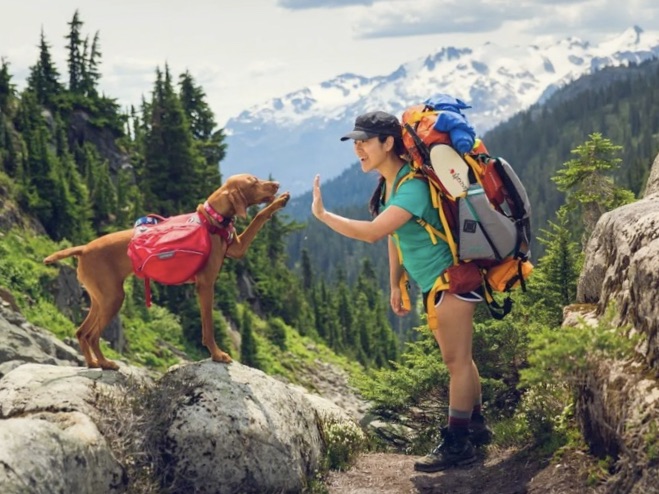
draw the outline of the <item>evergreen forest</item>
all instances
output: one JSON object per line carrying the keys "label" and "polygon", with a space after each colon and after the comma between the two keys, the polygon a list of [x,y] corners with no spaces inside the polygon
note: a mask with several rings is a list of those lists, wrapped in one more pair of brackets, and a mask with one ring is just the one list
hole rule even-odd
{"label": "evergreen forest", "polygon": [[[203,89],[187,71],[175,76],[167,65],[154,68],[153,86],[139,104],[123,110],[114,99],[99,92],[102,52],[99,32],[90,37],[84,30],[84,24],[77,10],[69,23],[69,33],[66,38],[67,64],[63,72],[53,62],[52,47],[43,31],[39,39],[39,52],[24,89],[18,93],[13,83],[10,62],[3,59],[0,71],[0,185],[4,195],[16,203],[22,212],[43,226],[45,237],[66,246],[85,243],[102,234],[132,227],[135,220],[149,211],[168,216],[192,211],[221,184],[220,165],[226,151],[224,132],[217,125]],[[301,226],[280,213],[270,221],[243,260],[225,263],[215,290],[220,321],[218,341],[228,343],[226,325],[239,330],[245,318],[239,308],[245,306],[263,319],[286,325],[327,344],[332,349],[366,366],[383,366],[396,359],[400,347],[387,319],[388,302],[378,289],[376,272],[368,259],[359,257],[358,276],[350,282],[339,269],[331,281],[316,277],[310,260],[302,259],[302,277],[286,268],[286,237]],[[154,302],[179,318],[186,347],[201,351],[198,309],[193,285],[174,286],[154,286]],[[14,286],[13,267],[3,266],[0,284]],[[135,307],[143,304],[143,288],[133,280]],[[248,223],[237,220],[238,232]]]}

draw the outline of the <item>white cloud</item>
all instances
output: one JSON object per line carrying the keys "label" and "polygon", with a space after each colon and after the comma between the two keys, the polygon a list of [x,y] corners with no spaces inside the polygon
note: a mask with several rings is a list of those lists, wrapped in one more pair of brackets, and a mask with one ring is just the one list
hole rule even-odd
{"label": "white cloud", "polygon": [[288,65],[285,61],[276,59],[262,59],[260,60],[256,60],[252,62],[246,67],[246,71],[251,75],[255,77],[266,77],[271,76],[274,74],[280,73],[286,69]]}
{"label": "white cloud", "polygon": [[608,0],[447,0],[389,0],[375,3],[370,9],[356,9],[352,20],[355,36],[365,38],[379,38],[427,35],[451,35],[455,37],[454,45],[461,45],[457,35],[463,36],[476,33],[491,33],[499,31],[503,35],[515,36],[522,32],[530,37],[554,34],[558,37],[581,35],[596,37],[621,31],[633,25],[644,25],[651,29],[658,18],[659,6],[656,2],[648,0],[634,0],[627,2]]}
{"label": "white cloud", "polygon": [[65,38],[74,10],[79,9],[84,33],[91,36],[99,30],[102,55],[102,89],[110,96],[120,99],[123,105],[138,104],[142,95],[150,96],[157,68],[167,64],[174,77],[188,69],[206,91],[210,105],[221,123],[250,106],[348,72],[367,76],[386,75],[403,63],[428,54],[443,46],[476,47],[490,40],[504,45],[529,44],[538,40],[574,36],[596,43],[635,24],[650,30],[657,24],[659,8],[656,0],[467,0],[253,0],[211,2],[207,0],[105,0],[21,0],[4,9],[0,21],[0,56],[8,59],[15,83],[22,83],[38,55],[39,33],[43,29],[63,80],[67,78]]}
{"label": "white cloud", "polygon": [[278,5],[285,8],[293,10],[298,9],[329,8],[333,8],[357,5],[362,5],[371,6],[376,0],[278,0]]}

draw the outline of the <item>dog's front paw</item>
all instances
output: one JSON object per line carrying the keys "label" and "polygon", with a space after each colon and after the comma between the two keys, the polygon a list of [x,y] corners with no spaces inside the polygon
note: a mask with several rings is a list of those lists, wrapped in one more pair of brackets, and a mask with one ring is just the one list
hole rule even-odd
{"label": "dog's front paw", "polygon": [[290,194],[289,192],[285,192],[275,199],[271,205],[274,211],[282,208],[286,206],[287,203],[290,199]]}

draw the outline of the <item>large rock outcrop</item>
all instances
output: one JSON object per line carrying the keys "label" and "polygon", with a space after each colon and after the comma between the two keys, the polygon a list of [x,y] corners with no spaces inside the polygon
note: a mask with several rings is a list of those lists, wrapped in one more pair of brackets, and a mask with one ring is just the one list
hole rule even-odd
{"label": "large rock outcrop", "polygon": [[79,353],[44,330],[31,325],[5,301],[0,301],[0,490],[1,494],[69,492],[83,493],[170,492],[227,493],[301,492],[322,468],[327,448],[327,427],[338,423],[350,428],[357,428],[354,419],[347,411],[326,399],[235,362],[227,366],[206,360],[173,368],[164,375],[152,375],[144,370],[122,364],[117,372],[84,368]]}
{"label": "large rock outcrop", "polygon": [[37,364],[24,364],[7,374],[0,382],[0,466],[0,491],[7,494],[29,493],[34,494],[61,492],[94,492],[113,493],[126,492],[128,481],[124,468],[114,455],[92,418],[96,412],[92,404],[93,387],[108,385],[117,378],[118,373],[104,373],[88,369]]}
{"label": "large rock outcrop", "polygon": [[160,409],[156,421],[162,424],[162,430],[159,434],[162,454],[171,460],[165,466],[164,476],[177,492],[215,493],[220,492],[299,492],[320,466],[322,455],[322,440],[313,406],[299,391],[273,379],[261,372],[236,363],[226,366],[207,361],[181,367],[167,374],[161,382],[163,389],[187,391],[169,396],[170,404]]}
{"label": "large rock outcrop", "polygon": [[[608,493],[636,493],[659,492],[657,481],[659,477],[659,390],[659,341],[657,337],[659,322],[659,155],[654,164],[644,199],[607,213],[600,218],[586,248],[584,266],[579,280],[577,293],[578,309],[591,306],[590,319],[592,324],[605,313],[607,307],[614,305],[616,313],[613,324],[619,327],[629,327],[628,335],[639,335],[635,356],[625,361],[606,361],[592,362],[592,369],[584,378],[577,403],[577,415],[584,435],[592,450],[602,457],[610,456],[616,460],[615,473],[603,488]],[[565,324],[572,318],[568,313]]]}
{"label": "large rock outcrop", "polygon": [[588,244],[585,254],[585,264],[579,280],[577,298],[579,303],[596,303],[600,315],[610,303],[615,303],[618,314],[617,324],[630,324],[637,331],[642,332],[646,340],[641,349],[649,365],[656,368],[659,363],[659,341],[657,341],[657,328],[659,324],[659,307],[657,296],[657,289],[659,283],[659,193],[604,214],[599,220]]}

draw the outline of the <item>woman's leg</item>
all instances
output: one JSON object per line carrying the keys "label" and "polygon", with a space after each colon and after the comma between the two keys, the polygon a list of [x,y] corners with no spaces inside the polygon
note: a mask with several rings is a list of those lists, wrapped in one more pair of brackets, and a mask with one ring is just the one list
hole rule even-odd
{"label": "woman's leg", "polygon": [[471,412],[480,393],[480,380],[477,369],[473,361],[472,356],[473,318],[476,304],[460,299],[449,293],[444,293],[440,303],[435,306],[439,329],[433,332],[442,354],[443,360],[449,371],[450,376],[449,405],[452,409]]}
{"label": "woman's leg", "polygon": [[442,429],[442,441],[434,451],[415,463],[415,470],[432,472],[453,466],[470,463],[475,459],[474,449],[468,438],[469,434],[469,424],[479,388],[478,379],[478,372],[472,359],[473,317],[476,303],[460,299],[451,294],[444,293],[435,307],[439,328],[433,332],[450,375],[449,394],[449,427]]}

